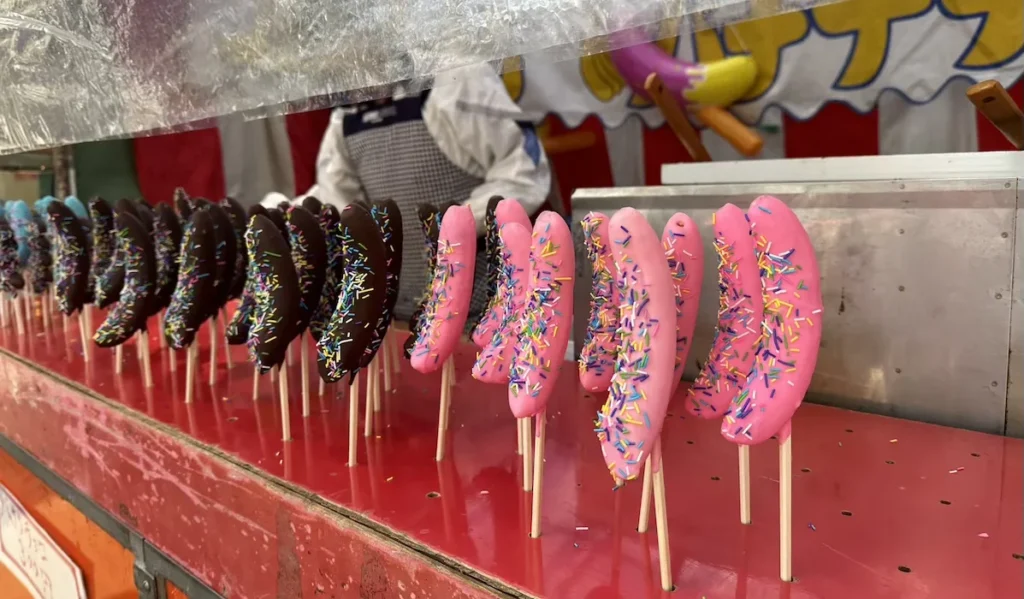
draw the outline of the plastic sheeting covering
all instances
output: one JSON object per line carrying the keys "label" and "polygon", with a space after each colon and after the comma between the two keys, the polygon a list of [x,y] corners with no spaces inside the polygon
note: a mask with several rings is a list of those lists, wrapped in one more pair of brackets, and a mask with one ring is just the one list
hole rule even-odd
{"label": "plastic sheeting covering", "polygon": [[665,27],[701,29],[821,4],[828,0],[393,0],[0,0],[0,109],[0,154],[100,139],[212,125],[211,117],[238,112],[254,117],[352,102],[390,94],[395,83],[429,86],[431,77],[465,66],[490,62],[501,68],[501,59],[531,53],[531,59],[559,60],[616,48],[615,32],[642,27],[650,39],[667,35]]}

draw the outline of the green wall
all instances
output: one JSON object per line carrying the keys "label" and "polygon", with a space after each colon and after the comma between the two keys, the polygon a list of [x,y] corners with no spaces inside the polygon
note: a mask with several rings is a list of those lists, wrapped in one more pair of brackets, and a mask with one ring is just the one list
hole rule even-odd
{"label": "green wall", "polygon": [[75,145],[73,149],[75,166],[78,198],[85,200],[97,195],[113,202],[122,198],[137,198],[141,196],[135,173],[133,143],[131,139],[101,141]]}

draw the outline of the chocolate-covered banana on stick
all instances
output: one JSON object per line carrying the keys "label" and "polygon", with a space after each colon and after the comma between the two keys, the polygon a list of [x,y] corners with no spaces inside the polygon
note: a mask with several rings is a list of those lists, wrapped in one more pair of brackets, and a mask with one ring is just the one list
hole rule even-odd
{"label": "chocolate-covered banana on stick", "polygon": [[287,221],[291,250],[291,257],[297,272],[299,299],[297,318],[295,325],[295,338],[300,342],[300,357],[303,417],[309,417],[309,364],[308,345],[304,338],[304,334],[319,303],[326,273],[327,259],[326,243],[317,218],[300,206],[292,206],[287,213]]}
{"label": "chocolate-covered banana on stick", "polygon": [[233,282],[237,248],[234,228],[228,215],[219,205],[203,201],[199,209],[210,213],[214,225],[216,273],[215,280],[215,286],[209,315],[212,320],[210,327],[210,368],[209,383],[212,387],[216,382],[217,347],[220,334],[218,328],[218,314],[227,302],[230,296],[231,286]]}
{"label": "chocolate-covered banana on stick", "polygon": [[290,342],[294,338],[299,311],[299,288],[298,279],[288,246],[283,236],[271,220],[264,215],[254,215],[250,221],[246,234],[246,241],[249,258],[251,280],[248,284],[254,300],[253,318],[249,334],[248,344],[250,355],[260,372],[264,373],[279,366],[279,391],[282,414],[282,436],[285,441],[291,440],[287,371],[282,365]]}
{"label": "chocolate-covered banana on stick", "polygon": [[[229,345],[247,344],[254,305],[254,300],[251,288],[253,278],[251,265],[248,261],[248,249],[240,252],[246,254],[246,267],[245,280],[241,299],[231,319],[226,328],[226,337]],[[247,224],[256,214],[267,218],[267,210],[258,204],[249,207],[247,214]],[[243,248],[245,247],[244,234],[243,230]]]}
{"label": "chocolate-covered banana on stick", "polygon": [[238,298],[242,295],[247,276],[248,254],[245,248],[245,233],[247,225],[247,218],[245,210],[234,198],[227,197],[221,200],[220,205],[230,218],[234,230],[237,250],[233,278],[229,288],[229,299]]}
{"label": "chocolate-covered banana on stick", "polygon": [[193,397],[195,372],[198,367],[198,345],[194,343],[198,330],[208,317],[215,287],[216,266],[215,257],[215,240],[212,218],[207,211],[195,211],[184,228],[181,243],[177,284],[166,313],[163,331],[169,345],[174,349],[188,348],[186,376],[186,403],[191,403]]}
{"label": "chocolate-covered banana on stick", "polygon": [[48,218],[54,233],[56,256],[54,271],[56,298],[59,310],[66,316],[70,316],[76,312],[81,312],[79,322],[83,348],[83,356],[87,362],[91,360],[91,346],[88,342],[88,324],[84,318],[86,314],[84,310],[88,295],[88,283],[90,260],[86,238],[86,233],[79,220],[67,206],[60,202],[54,201],[47,206]]}

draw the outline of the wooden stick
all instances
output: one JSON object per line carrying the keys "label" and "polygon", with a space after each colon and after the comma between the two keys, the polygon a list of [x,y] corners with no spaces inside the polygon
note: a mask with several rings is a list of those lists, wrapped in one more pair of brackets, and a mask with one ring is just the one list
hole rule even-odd
{"label": "wooden stick", "polygon": [[209,327],[210,345],[210,358],[209,385],[214,386],[217,381],[217,341],[218,337],[217,324],[218,319],[216,313],[214,313]]}
{"label": "wooden stick", "polygon": [[645,461],[644,466],[643,485],[642,490],[641,505],[637,530],[640,534],[648,532],[652,487],[653,487],[653,479],[651,475],[652,468],[649,454]]}
{"label": "wooden stick", "polygon": [[293,344],[289,344],[286,351],[286,358],[288,366],[294,366],[294,355],[292,350]]}
{"label": "wooden stick", "polygon": [[86,363],[90,362],[91,357],[90,354],[90,350],[85,313],[85,307],[83,307],[79,314],[79,320],[80,339],[82,346],[83,354],[83,358]]}
{"label": "wooden stick", "polygon": [[9,302],[7,297],[2,297],[0,300],[0,322],[3,328],[7,328],[9,325],[8,306]]}
{"label": "wooden stick", "polygon": [[158,320],[159,332],[160,346],[162,350],[168,348],[165,334],[163,334],[165,321],[165,314],[166,310],[160,310],[158,313]]}
{"label": "wooden stick", "polygon": [[655,461],[660,466],[653,472],[657,533],[658,539],[660,574],[663,591],[671,591],[673,586],[670,557],[667,514],[667,504],[664,481],[664,466],[663,466],[659,439],[656,443],[656,451]]}
{"label": "wooden stick", "polygon": [[252,401],[255,402],[258,400],[259,394],[259,380],[260,374],[258,366],[254,365],[253,373],[252,396]]}
{"label": "wooden stick", "polygon": [[115,367],[115,373],[120,375],[123,371],[123,343],[116,346],[114,355]]}
{"label": "wooden stick", "polygon": [[533,448],[531,427],[532,421],[531,417],[521,418],[523,429],[524,443],[523,460],[524,464],[523,487],[524,491],[529,492],[533,491]]}
{"label": "wooden stick", "polygon": [[195,381],[195,372],[198,360],[197,355],[197,345],[194,341],[186,350],[186,389],[185,404],[191,404],[193,400]]}
{"label": "wooden stick", "polygon": [[22,307],[21,300],[16,296],[12,299],[13,309],[15,314],[16,326],[17,332],[19,336],[25,336],[26,332],[24,318],[22,312]]}
{"label": "wooden stick", "polygon": [[[177,352],[172,350],[168,352],[169,362],[169,368],[172,373],[176,372],[177,368],[176,366],[177,362]],[[161,328],[160,337],[166,345],[166,336]]]}
{"label": "wooden stick", "polygon": [[227,368],[229,371],[233,369],[233,360],[231,354],[230,347],[226,342],[226,329],[230,321],[227,317],[226,307],[221,306],[221,322],[223,325],[223,338],[225,339],[224,350],[225,357]]}
{"label": "wooden stick", "polygon": [[541,534],[541,519],[545,446],[546,430],[546,409],[542,409],[537,416],[537,422],[535,443],[533,480],[533,502],[531,528],[531,538],[539,538]]}
{"label": "wooden stick", "polygon": [[142,353],[143,363],[144,384],[146,388],[151,388],[154,386],[151,368],[149,342],[149,338],[148,331],[140,331],[140,339],[141,343],[140,352]]}
{"label": "wooden stick", "polygon": [[516,455],[522,455],[524,442],[523,435],[523,429],[521,419],[516,419],[517,431],[517,446]]}
{"label": "wooden stick", "polygon": [[364,426],[364,437],[368,438],[372,435],[373,425],[373,406],[374,402],[373,395],[375,391],[377,380],[375,370],[376,360],[372,360],[365,371],[367,379],[365,401]]}
{"label": "wooden stick", "polygon": [[359,404],[359,386],[358,375],[352,377],[349,392],[349,455],[348,464],[349,468],[357,466],[357,446],[358,426]]}
{"label": "wooden stick", "polygon": [[699,121],[708,127],[724,139],[741,154],[747,157],[753,157],[759,154],[764,144],[763,138],[743,123],[729,111],[720,107],[706,106],[696,110],[696,115]]}
{"label": "wooden stick", "polygon": [[390,361],[393,375],[397,376],[401,371],[401,343],[396,332],[392,330],[389,335]]}
{"label": "wooden stick", "polygon": [[302,409],[303,417],[306,418],[310,415],[310,404],[309,357],[308,344],[303,334],[299,336],[299,341],[301,354],[300,358],[302,397]]}
{"label": "wooden stick", "polygon": [[287,365],[283,364],[280,368],[279,375],[279,390],[281,411],[282,433],[282,437],[283,441],[288,442],[292,440],[290,420],[288,379],[287,374],[288,372]]}
{"label": "wooden stick", "polygon": [[382,356],[379,352],[374,359],[374,383],[373,406],[373,411],[378,414],[381,410],[381,389],[382,379],[387,377],[386,351]]}
{"label": "wooden stick", "polygon": [[966,93],[967,97],[974,105],[1003,135],[1017,150],[1024,149],[1024,114],[1019,107],[1000,82],[993,80],[986,80],[971,86]]}
{"label": "wooden stick", "polygon": [[140,368],[141,369],[143,359],[142,354],[142,343],[141,338],[142,334],[141,331],[136,331],[133,336],[135,342],[136,350],[135,354]]}
{"label": "wooden stick", "polygon": [[740,518],[741,524],[747,525],[751,524],[750,474],[750,448],[746,445],[738,445],[739,463],[739,482],[740,504]]}
{"label": "wooden stick", "polygon": [[[392,359],[390,347],[392,344],[388,341],[394,337],[388,336],[385,337],[383,348],[381,348],[383,356],[382,359],[383,368],[384,390],[389,393],[392,391],[392,380],[391,376],[392,372]],[[380,407],[378,402],[375,407],[379,412]]]}
{"label": "wooden stick", "polygon": [[780,435],[786,437],[779,445],[780,493],[780,577],[783,582],[792,582],[792,445],[791,424],[787,424]]}
{"label": "wooden stick", "polygon": [[439,408],[438,434],[435,460],[440,461],[444,459],[445,451],[448,414],[448,401],[451,391],[451,387],[449,381],[449,371],[446,361],[442,368],[442,373]]}
{"label": "wooden stick", "polygon": [[48,287],[43,293],[41,301],[41,309],[43,318],[44,328],[48,334],[52,328],[52,316],[50,308],[50,291]]}
{"label": "wooden stick", "polygon": [[318,377],[318,395],[322,397],[324,394],[326,390],[326,384],[324,380],[323,379]]}

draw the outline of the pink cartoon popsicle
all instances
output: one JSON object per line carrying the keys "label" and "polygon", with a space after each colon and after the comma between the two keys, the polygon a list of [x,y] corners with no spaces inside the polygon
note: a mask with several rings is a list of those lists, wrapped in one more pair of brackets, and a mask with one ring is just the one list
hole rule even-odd
{"label": "pink cartoon popsicle", "polygon": [[794,213],[782,201],[770,196],[761,196],[754,201],[748,210],[761,282],[764,310],[754,362],[745,384],[725,413],[721,433],[729,440],[742,445],[758,444],[777,434],[780,444],[780,578],[786,582],[792,579],[791,523],[792,519],[792,458],[791,419],[804,398],[815,369],[822,331],[822,301],[819,268],[809,236]]}
{"label": "pink cartoon popsicle", "polygon": [[763,301],[761,295],[761,282],[747,214],[733,204],[726,204],[713,215],[713,224],[715,233],[714,248],[718,255],[719,304],[717,324],[709,356],[694,382],[687,391],[687,408],[694,415],[707,419],[720,418],[744,385],[754,360],[754,348],[760,336],[760,327],[763,315]]}
{"label": "pink cartoon popsicle", "polygon": [[[488,231],[487,235],[488,243],[494,243],[505,225],[509,223],[517,223],[528,231],[532,228],[529,217],[523,207],[517,200],[509,198],[497,202],[494,212],[493,221],[488,223]],[[488,345],[492,337],[503,321],[505,310],[505,303],[499,299],[497,291],[492,297],[483,316],[472,332],[472,342],[482,349]],[[501,251],[495,248],[494,255],[488,258],[501,263]],[[497,268],[501,268],[501,264],[493,264]],[[502,274],[498,272],[499,280]],[[490,246],[487,253],[491,253]]]}
{"label": "pink cartoon popsicle", "polygon": [[580,382],[584,389],[593,392],[607,392],[614,370],[614,364],[618,341],[616,334],[619,320],[619,298],[615,280],[617,273],[609,241],[608,218],[604,213],[592,212],[584,217],[581,222],[585,237],[584,241],[592,272],[590,317],[579,359]]}
{"label": "pink cartoon popsicle", "polygon": [[663,231],[662,241],[673,284],[676,312],[676,356],[671,394],[674,394],[681,380],[692,342],[698,314],[700,293],[703,280],[704,256],[700,233],[694,220],[684,213],[675,213],[670,218]]}
{"label": "pink cartoon popsicle", "polygon": [[511,222],[504,225],[499,232],[501,255],[502,261],[496,296],[501,304],[501,320],[494,329],[486,346],[480,351],[472,372],[473,378],[488,383],[508,383],[515,347],[519,334],[519,317],[524,309],[530,268],[531,231],[518,222]]}
{"label": "pink cartoon popsicle", "polygon": [[[520,330],[509,381],[509,404],[514,415],[518,418],[537,417],[534,453],[533,476],[533,505],[531,536],[537,538],[540,534],[540,525],[547,401],[554,387],[564,361],[572,324],[572,299],[575,270],[574,248],[569,227],[559,214],[548,211],[539,216],[533,229],[530,259],[530,283],[525,307],[519,325]],[[529,445],[529,435],[525,435],[524,448]]]}

